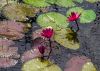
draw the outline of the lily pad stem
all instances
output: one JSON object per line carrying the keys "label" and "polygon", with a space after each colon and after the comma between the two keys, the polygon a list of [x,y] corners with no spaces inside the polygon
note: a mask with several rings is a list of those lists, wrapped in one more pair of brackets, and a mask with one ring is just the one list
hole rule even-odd
{"label": "lily pad stem", "polygon": [[47,59],[49,59],[52,52],[52,50],[51,39],[49,39],[49,43],[50,51],[48,56]]}

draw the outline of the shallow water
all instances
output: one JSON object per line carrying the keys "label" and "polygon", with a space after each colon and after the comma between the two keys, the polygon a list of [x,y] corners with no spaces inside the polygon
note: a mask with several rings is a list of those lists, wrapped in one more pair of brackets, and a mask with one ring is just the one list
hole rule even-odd
{"label": "shallow water", "polygon": [[[51,57],[54,59],[55,63],[57,63],[62,69],[63,71],[64,67],[64,66],[66,62],[66,61],[70,60],[68,59],[75,55],[84,55],[92,59],[92,61],[96,66],[98,70],[99,71],[100,71],[100,23],[99,25],[100,19],[100,3],[96,3],[92,4],[85,2],[82,4],[77,5],[80,6],[86,9],[92,9],[96,12],[97,16],[96,20],[90,24],[86,25],[82,25],[81,23],[80,28],[80,32],[78,33],[78,37],[80,41],[81,45],[81,48],[79,50],[75,51],[68,49],[67,49],[62,46],[61,45],[60,50],[57,50],[57,54],[55,54]],[[17,51],[21,54],[27,50],[31,49],[31,45],[30,42],[27,42],[26,44],[25,39],[27,38],[23,38],[23,39],[19,41],[14,41],[16,42],[16,46],[18,46],[19,50]],[[10,68],[0,69],[0,71],[21,71],[22,64],[19,58],[19,63],[13,67]],[[65,15],[65,14],[67,10],[68,9],[56,6],[57,10],[56,8],[55,10],[53,6],[49,8],[49,11],[54,11],[59,12]],[[40,28],[33,20],[33,25],[34,25],[38,26],[36,28],[32,28],[32,32],[33,31],[37,29]],[[95,29],[91,29],[91,26],[95,26],[97,28]],[[30,33],[29,31],[28,36]],[[27,47],[28,45],[28,49]]]}

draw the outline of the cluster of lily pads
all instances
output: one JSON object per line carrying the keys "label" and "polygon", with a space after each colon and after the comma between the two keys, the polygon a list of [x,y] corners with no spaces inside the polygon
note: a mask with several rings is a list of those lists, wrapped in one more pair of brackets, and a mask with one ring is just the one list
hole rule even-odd
{"label": "cluster of lily pads", "polygon": [[[52,52],[53,48],[59,47],[57,43],[58,43],[68,49],[75,50],[79,49],[80,47],[80,43],[77,37],[77,32],[80,32],[79,24],[88,24],[95,20],[96,16],[95,12],[93,10],[89,9],[86,10],[81,7],[78,7],[76,3],[81,3],[84,1],[82,0],[22,0],[24,1],[20,3],[16,0],[1,0],[0,3],[0,13],[6,18],[1,21],[0,22],[0,64],[0,68],[12,67],[18,63],[18,59],[22,59],[21,60],[23,64],[22,69],[22,71],[62,71],[62,69],[52,61],[50,59],[52,55]],[[64,71],[96,71],[96,69],[92,62],[88,57],[82,56],[74,56],[69,60],[65,66],[65,67]],[[24,38],[26,33],[32,28],[36,26],[34,25],[32,25],[32,21],[33,21],[38,24],[41,28],[42,29],[37,29],[36,31],[32,31],[32,45],[33,43],[32,49],[25,51],[22,55],[21,57],[19,53],[18,52],[18,47],[14,46],[17,44],[13,41],[18,40],[20,40]],[[55,5],[67,8],[69,8],[65,15],[62,14],[54,11],[50,12],[49,11],[49,7],[53,5]],[[91,3],[97,2],[100,0],[85,0]],[[37,18],[37,14],[39,13],[42,12],[42,14],[40,14]],[[36,18],[35,20],[33,19]]]}

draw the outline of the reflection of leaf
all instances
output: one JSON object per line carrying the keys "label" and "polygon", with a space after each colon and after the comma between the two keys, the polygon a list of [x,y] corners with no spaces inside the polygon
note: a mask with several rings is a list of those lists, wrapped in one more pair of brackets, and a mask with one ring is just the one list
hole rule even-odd
{"label": "reflection of leaf", "polygon": [[69,41],[74,41],[74,43],[79,43],[79,40],[77,38],[77,33],[72,31],[73,32],[70,32],[66,34],[66,39],[67,37]]}
{"label": "reflection of leaf", "polygon": [[44,60],[42,61],[38,58],[34,59],[33,59],[25,63],[22,68],[22,71],[62,71],[58,66],[47,60]]}
{"label": "reflection of leaf", "polygon": [[82,68],[82,71],[97,71],[95,66],[94,66],[92,62],[87,62],[87,64],[86,62]]}
{"label": "reflection of leaf", "polygon": [[35,7],[44,7],[51,6],[46,2],[44,1],[46,0],[24,0],[24,2],[31,5]]}
{"label": "reflection of leaf", "polygon": [[100,3],[100,0],[85,0],[91,3],[94,3],[99,1]]}
{"label": "reflection of leaf", "polygon": [[60,44],[67,48],[75,50],[79,48],[80,46],[77,38],[75,34],[74,35],[70,34],[69,33],[68,29],[62,29],[60,30],[55,32],[54,38],[55,40],[56,41]]}
{"label": "reflection of leaf", "polygon": [[[87,58],[89,57],[82,56],[76,56],[72,57],[69,61],[67,61],[64,71],[82,71],[82,68],[84,64],[91,61],[91,60]],[[86,69],[86,71],[87,71],[87,70]],[[91,70],[90,69],[90,71],[91,71]]]}
{"label": "reflection of leaf", "polygon": [[23,23],[11,21],[1,21],[0,24],[0,35],[3,36],[7,37],[8,38],[13,40],[20,39],[25,35],[23,34],[24,32],[25,25]]}
{"label": "reflection of leaf", "polygon": [[24,21],[26,20],[26,16],[29,16],[34,17],[36,12],[37,12],[37,9],[35,8],[33,8],[25,4],[20,4],[12,3],[14,4],[9,4],[3,7],[2,12],[3,15],[7,17],[7,18],[11,20]]}
{"label": "reflection of leaf", "polygon": [[87,10],[83,11],[83,12],[80,17],[80,22],[83,23],[89,23],[95,20],[96,16],[95,12],[92,10]]}
{"label": "reflection of leaf", "polygon": [[51,26],[53,29],[57,29],[58,26],[63,28],[67,27],[68,23],[66,21],[66,17],[63,15],[59,13],[53,12],[48,12],[50,13],[46,13],[41,15],[37,18],[37,22],[40,26],[45,27]]}

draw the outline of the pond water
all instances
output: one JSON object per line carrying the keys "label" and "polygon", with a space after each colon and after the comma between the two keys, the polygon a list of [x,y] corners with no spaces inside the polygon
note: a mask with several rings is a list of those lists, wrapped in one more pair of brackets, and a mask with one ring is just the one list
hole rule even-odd
{"label": "pond water", "polygon": [[[76,34],[78,34],[78,38],[80,43],[80,48],[76,50],[71,50],[73,49],[66,48],[58,43],[57,44],[59,45],[59,49],[55,48],[53,48],[53,53],[50,55],[53,55],[49,58],[63,70],[61,71],[65,71],[64,70],[66,64],[70,59],[71,58],[75,56],[84,56],[88,57],[92,61],[95,66],[97,70],[98,71],[100,71],[100,23],[99,25],[100,21],[100,2],[92,3],[86,2],[88,1],[83,1],[83,3],[77,3],[77,7],[82,7],[84,9],[92,9],[96,14],[96,19],[92,22],[89,24],[79,24],[79,28],[80,28],[79,32]],[[42,28],[38,25],[40,24],[37,24],[36,20],[39,15],[43,14],[43,12],[39,11],[41,12],[38,12],[36,16],[34,17],[36,18],[32,18],[31,23],[33,27],[29,29],[31,30],[27,32],[24,37],[19,40],[14,40],[16,48],[17,46],[18,48],[18,54],[20,54],[22,56],[24,52],[32,49],[33,43],[31,40],[32,40],[32,32],[37,31],[35,30]],[[48,7],[48,12],[57,12],[63,15],[66,15],[66,12],[71,8],[67,8],[55,5],[51,5],[53,6]],[[23,71],[21,70],[23,65],[23,64],[21,60],[21,58],[17,58],[18,62],[15,66],[11,67],[4,68],[0,68],[0,71]],[[8,19],[4,17],[4,14],[3,16],[1,11],[1,18],[0,16],[1,21],[5,19],[7,20]],[[93,27],[95,28],[92,28]]]}

